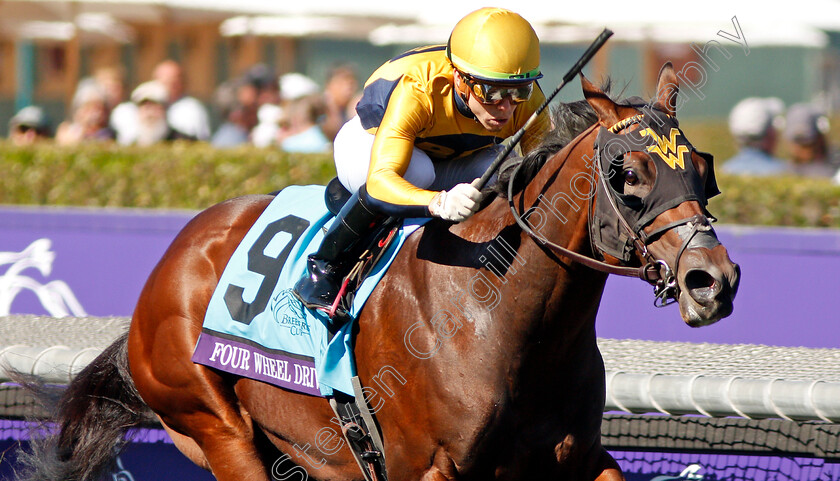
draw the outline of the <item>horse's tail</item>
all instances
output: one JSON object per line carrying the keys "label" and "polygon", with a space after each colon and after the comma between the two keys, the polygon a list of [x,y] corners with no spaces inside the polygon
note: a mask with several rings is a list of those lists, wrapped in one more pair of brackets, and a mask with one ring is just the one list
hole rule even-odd
{"label": "horse's tail", "polygon": [[116,456],[126,443],[128,430],[148,420],[146,416],[147,408],[137,392],[128,370],[127,345],[127,334],[124,334],[104,351],[76,376],[60,396],[50,395],[49,389],[41,383],[28,381],[24,383],[28,388],[36,390],[35,394],[41,402],[53,406],[46,406],[53,416],[47,421],[55,426],[46,425],[39,436],[34,435],[28,450],[20,454],[18,458],[23,467],[19,481],[90,481],[98,479],[115,466]]}

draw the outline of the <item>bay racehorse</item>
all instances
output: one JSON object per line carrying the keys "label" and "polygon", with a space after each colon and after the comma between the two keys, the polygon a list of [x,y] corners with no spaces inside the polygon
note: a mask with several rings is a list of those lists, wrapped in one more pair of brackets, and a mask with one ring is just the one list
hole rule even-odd
{"label": "bay racehorse", "polygon": [[[664,130],[651,120],[674,122],[678,82],[670,63],[661,70],[655,97],[646,104],[614,101],[582,76],[585,113],[569,118],[585,128],[556,154],[528,156],[520,164],[511,198],[498,194],[470,219],[457,225],[434,219],[410,237],[357,320],[355,352],[359,374],[383,434],[389,480],[622,480],[620,468],[600,443],[600,426],[605,399],[605,369],[596,342],[595,319],[609,268],[622,261],[656,283],[661,300],[677,300],[682,319],[691,327],[713,323],[731,313],[740,273],[710,228],[704,200],[715,193],[711,160],[686,144],[679,129]],[[59,406],[57,435],[36,448],[29,479],[91,479],[108,465],[128,428],[141,422],[150,407],[184,455],[223,481],[287,479],[358,480],[363,476],[334,423],[332,410],[325,400],[227,374],[190,362],[207,305],[230,255],[273,197],[256,195],[227,200],[200,213],[183,228],[154,269],[141,293],[128,333],[113,344],[69,385]],[[600,144],[609,134],[625,139],[655,136],[658,140],[644,149]],[[606,261],[590,268],[582,257]]]}

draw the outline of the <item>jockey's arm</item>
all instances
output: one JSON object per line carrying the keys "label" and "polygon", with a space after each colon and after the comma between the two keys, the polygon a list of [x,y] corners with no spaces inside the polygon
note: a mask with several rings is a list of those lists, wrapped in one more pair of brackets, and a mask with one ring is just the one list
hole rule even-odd
{"label": "jockey's arm", "polygon": [[[432,108],[429,97],[414,80],[404,77],[395,87],[382,120],[377,131],[371,154],[370,168],[368,172],[365,197],[370,205],[389,215],[404,217],[430,217],[429,204],[438,193],[414,186],[403,178],[411,160],[415,140],[420,132],[436,121],[432,116]],[[522,152],[527,153],[540,143],[544,134],[551,127],[547,108],[539,116],[523,136],[521,143]],[[529,102],[529,111],[533,112],[546,99],[538,87]],[[524,123],[526,117],[520,122]]]}
{"label": "jockey's arm", "polygon": [[431,122],[431,107],[427,96],[418,92],[417,87],[406,81],[400,81],[393,93],[381,123],[377,131],[371,154],[371,161],[367,179],[366,189],[369,201],[380,210],[390,215],[405,217],[429,217],[428,205],[437,193],[414,186],[403,178],[411,160],[417,134]]}

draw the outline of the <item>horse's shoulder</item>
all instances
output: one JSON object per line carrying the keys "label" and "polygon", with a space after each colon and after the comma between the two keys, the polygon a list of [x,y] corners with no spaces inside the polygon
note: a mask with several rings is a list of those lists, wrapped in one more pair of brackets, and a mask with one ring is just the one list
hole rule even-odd
{"label": "horse's shoulder", "polygon": [[253,210],[257,209],[263,211],[276,196],[269,194],[250,194],[229,199],[221,202],[212,207],[217,207],[225,209],[236,210]]}
{"label": "horse's shoulder", "polygon": [[196,231],[209,233],[220,228],[229,229],[238,226],[252,226],[274,197],[270,195],[246,195],[225,200],[200,211],[183,229],[182,233],[186,233]]}
{"label": "horse's shoulder", "polygon": [[200,216],[213,217],[223,216],[224,217],[235,217],[253,215],[259,216],[275,197],[271,195],[253,194],[231,198],[216,204],[206,209],[199,214]]}

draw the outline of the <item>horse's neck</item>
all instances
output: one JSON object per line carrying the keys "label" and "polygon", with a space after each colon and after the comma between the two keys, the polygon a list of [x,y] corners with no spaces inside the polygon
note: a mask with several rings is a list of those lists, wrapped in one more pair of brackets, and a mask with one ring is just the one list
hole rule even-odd
{"label": "horse's neck", "polygon": [[587,219],[590,199],[594,189],[594,180],[591,166],[594,161],[593,146],[594,129],[589,129],[549,159],[521,194],[515,197],[514,203],[520,207],[519,216],[533,227],[534,232],[544,239],[579,253],[590,254],[589,237]]}
{"label": "horse's neck", "polygon": [[[481,252],[474,254],[482,264],[473,278],[481,277],[480,282],[474,280],[470,285],[486,284],[495,286],[498,304],[488,322],[485,338],[506,346],[509,356],[515,356],[535,352],[532,345],[535,341],[552,344],[557,348],[563,343],[574,344],[583,337],[594,339],[594,318],[606,276],[552,253],[537,239],[532,238],[515,225],[506,199],[497,199],[486,212],[480,212],[485,219],[469,231],[483,231]],[[584,139],[557,154],[547,162],[525,190],[513,199],[519,215],[528,220],[538,234],[550,241],[580,253],[591,255],[587,223],[590,172],[592,141]],[[487,234],[494,229],[487,226],[496,226],[495,238]]]}

